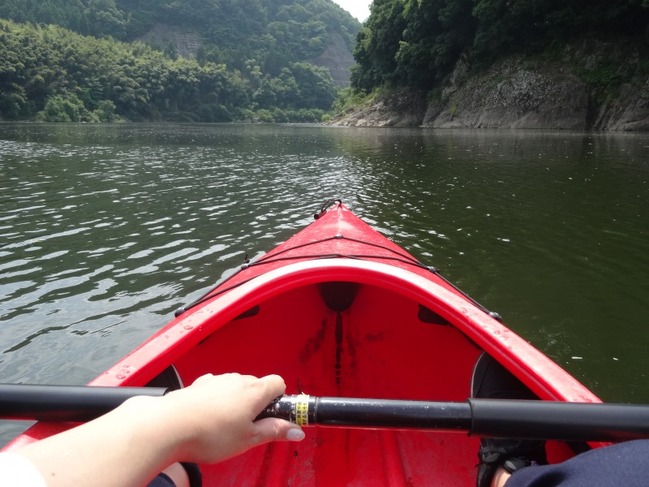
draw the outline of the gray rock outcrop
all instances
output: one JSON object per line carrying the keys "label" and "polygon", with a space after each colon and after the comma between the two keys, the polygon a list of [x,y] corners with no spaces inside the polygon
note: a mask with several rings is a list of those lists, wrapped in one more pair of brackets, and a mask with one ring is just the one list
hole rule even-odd
{"label": "gray rock outcrop", "polygon": [[[591,41],[575,46],[567,46],[559,59],[547,60],[516,55],[504,58],[483,71],[472,72],[465,55],[460,59],[448,79],[436,92],[427,94],[408,90],[400,90],[379,96],[369,104],[336,117],[330,122],[335,125],[393,127],[545,129],[632,131],[649,131],[649,79],[638,74],[639,55],[622,45]],[[621,85],[606,81],[617,78],[628,80]]]}

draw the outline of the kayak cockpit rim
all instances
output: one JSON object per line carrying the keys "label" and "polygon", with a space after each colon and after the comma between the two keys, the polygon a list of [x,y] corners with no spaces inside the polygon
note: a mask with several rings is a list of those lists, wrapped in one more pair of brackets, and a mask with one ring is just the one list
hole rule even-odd
{"label": "kayak cockpit rim", "polygon": [[[602,402],[564,370],[522,338],[465,298],[422,276],[408,270],[379,262],[341,258],[331,258],[297,262],[263,273],[227,292],[198,305],[174,320],[113,367],[93,381],[91,385],[115,385],[116,376],[120,385],[144,384],[181,355],[186,353],[221,327],[248,311],[252,307],[281,294],[305,286],[329,282],[348,282],[376,286],[407,297],[438,314],[479,347],[491,355],[522,381],[541,399],[580,402]],[[165,354],[165,362],[156,367],[151,367],[151,358]]]}

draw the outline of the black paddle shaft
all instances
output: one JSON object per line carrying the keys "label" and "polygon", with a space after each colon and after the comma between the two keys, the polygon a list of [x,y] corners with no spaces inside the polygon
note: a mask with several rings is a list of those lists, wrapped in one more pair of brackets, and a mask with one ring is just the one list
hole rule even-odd
{"label": "black paddle shaft", "polygon": [[382,428],[405,428],[466,430],[471,424],[471,412],[468,403],[408,401],[403,400],[365,399],[351,398],[317,397],[302,395],[287,395],[277,399],[266,408],[258,418],[269,417],[278,417],[302,425],[314,424],[334,426]]}
{"label": "black paddle shaft", "polygon": [[645,438],[649,438],[649,406],[645,405],[598,403],[578,403],[547,401],[519,400],[471,399],[472,417],[471,434],[480,436],[587,441],[622,441]]}
{"label": "black paddle shaft", "polygon": [[369,428],[392,428],[437,429],[453,431],[465,431],[474,436],[585,441],[621,441],[649,437],[649,406],[643,405],[577,403],[546,401],[486,399],[470,399],[466,402],[439,402],[321,397],[299,395],[281,397],[269,405],[259,417],[279,417],[304,426],[309,424]]}
{"label": "black paddle shaft", "polygon": [[86,421],[102,415],[115,408],[131,397],[144,395],[149,396],[163,396],[168,389],[152,387],[102,387],[80,386],[27,385],[15,384],[0,384],[0,418],[20,420],[65,421]]}
{"label": "black paddle shaft", "polygon": [[[649,405],[581,403],[495,399],[470,399],[466,402],[440,402],[324,397],[313,397],[305,395],[281,396],[268,406],[257,418],[278,417],[303,425],[313,424],[365,428],[430,429],[467,432],[475,436],[587,441],[622,441],[649,437]],[[84,421],[93,419],[115,408],[131,397],[143,395],[162,396],[167,392],[165,388],[15,385],[0,385],[0,418],[51,421]]]}

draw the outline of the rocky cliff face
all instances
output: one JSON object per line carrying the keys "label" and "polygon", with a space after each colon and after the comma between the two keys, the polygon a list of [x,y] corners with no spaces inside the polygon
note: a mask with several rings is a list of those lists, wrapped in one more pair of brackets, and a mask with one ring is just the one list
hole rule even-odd
{"label": "rocky cliff face", "polygon": [[168,44],[172,45],[179,56],[186,58],[195,58],[199,48],[202,44],[202,40],[198,34],[194,32],[188,32],[178,27],[164,24],[156,24],[143,36],[138,40],[155,46],[159,48],[163,48]]}
{"label": "rocky cliff face", "polygon": [[315,65],[328,68],[333,79],[336,85],[342,88],[347,88],[350,84],[351,67],[355,63],[351,50],[347,47],[343,38],[340,34],[333,32],[329,32],[329,44],[323,53],[319,56],[311,61]]}
{"label": "rocky cliff face", "polygon": [[[601,42],[591,42],[567,47],[561,55],[551,60],[516,55],[503,59],[484,71],[473,75],[465,57],[458,62],[453,73],[435,95],[404,91],[381,96],[370,105],[333,119],[332,124],[356,126],[416,126],[438,128],[511,128],[586,130],[649,130],[649,78],[638,74],[639,55],[626,45],[614,45]],[[627,79],[621,84],[618,79]]]}
{"label": "rocky cliff face", "polygon": [[432,127],[518,128],[575,129],[582,130],[586,128],[589,99],[585,85],[578,77],[562,71],[548,71],[526,67],[523,58],[513,57],[502,61],[482,75],[468,79],[459,86],[447,86],[440,98],[429,105],[421,126]]}

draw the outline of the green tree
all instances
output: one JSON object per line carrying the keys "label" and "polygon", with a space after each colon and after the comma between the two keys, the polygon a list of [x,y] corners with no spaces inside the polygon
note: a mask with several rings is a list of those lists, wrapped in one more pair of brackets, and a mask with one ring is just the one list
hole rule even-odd
{"label": "green tree", "polygon": [[88,0],[88,5],[85,11],[90,31],[93,35],[100,36],[111,36],[117,39],[124,39],[126,35],[126,19],[124,13],[118,9],[115,0]]}
{"label": "green tree", "polygon": [[332,79],[329,73],[325,68],[317,67],[307,63],[293,63],[290,68],[291,75],[297,86],[297,99],[293,101],[292,105],[297,108],[315,108],[325,110],[330,110],[336,97],[337,92]]}
{"label": "green tree", "polygon": [[54,95],[48,99],[43,111],[39,113],[39,119],[49,122],[73,122],[92,121],[93,118],[91,114],[86,108],[81,100],[75,94],[65,96],[61,95]]}
{"label": "green tree", "polygon": [[108,100],[102,100],[97,104],[97,108],[93,112],[93,117],[97,119],[100,122],[113,122],[117,120],[116,110],[116,106],[112,101]]}
{"label": "green tree", "polygon": [[358,35],[354,54],[357,64],[352,72],[352,85],[358,89],[369,91],[376,87],[393,82],[397,65],[396,56],[403,37],[403,32],[406,27],[406,21],[403,15],[404,11],[404,5],[402,1],[396,0],[375,0],[372,5],[370,17],[365,24]]}
{"label": "green tree", "polygon": [[430,89],[451,71],[461,53],[473,43],[474,25],[471,0],[408,0],[405,4],[403,16],[407,24],[395,58],[397,63],[394,76],[398,83],[419,88]]}

